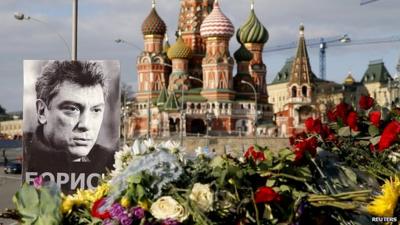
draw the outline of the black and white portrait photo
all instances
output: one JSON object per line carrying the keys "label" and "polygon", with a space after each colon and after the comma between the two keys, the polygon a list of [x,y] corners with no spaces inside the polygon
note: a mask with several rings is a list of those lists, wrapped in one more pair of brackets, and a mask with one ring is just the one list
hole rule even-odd
{"label": "black and white portrait photo", "polygon": [[35,177],[41,176],[46,180],[55,182],[66,192],[80,188],[90,188],[96,185],[102,173],[112,169],[114,158],[114,152],[118,150],[119,144],[120,109],[120,92],[119,88],[120,66],[118,61],[61,61],[39,60],[24,60],[23,140],[24,158],[23,168],[24,172],[24,180],[31,183]]}

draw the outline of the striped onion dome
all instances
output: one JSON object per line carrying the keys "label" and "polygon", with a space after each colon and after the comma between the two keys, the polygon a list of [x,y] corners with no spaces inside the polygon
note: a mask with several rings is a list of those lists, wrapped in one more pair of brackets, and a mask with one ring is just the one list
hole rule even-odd
{"label": "striped onion dome", "polygon": [[165,23],[160,17],[155,9],[155,4],[153,3],[152,9],[150,13],[147,17],[142,24],[142,31],[143,35],[164,35],[166,32],[166,25]]}
{"label": "striped onion dome", "polygon": [[237,34],[237,38],[240,43],[258,43],[262,44],[267,42],[269,37],[268,31],[266,29],[258,19],[255,13],[254,8],[254,4],[252,3],[251,7],[251,11],[249,17],[245,23],[238,29]]}
{"label": "striped onion dome", "polygon": [[251,61],[253,57],[253,54],[242,44],[240,48],[234,53],[234,57],[237,62],[242,62]]}
{"label": "striped onion dome", "polygon": [[211,13],[205,18],[200,28],[200,33],[202,37],[232,37],[234,33],[234,27],[231,21],[224,15],[219,6],[218,0],[215,0],[213,9]]}
{"label": "striped onion dome", "polygon": [[183,59],[187,59],[191,58],[192,54],[192,50],[186,45],[181,37],[179,37],[176,42],[176,43],[171,46],[167,52],[168,58],[173,59],[179,58]]}

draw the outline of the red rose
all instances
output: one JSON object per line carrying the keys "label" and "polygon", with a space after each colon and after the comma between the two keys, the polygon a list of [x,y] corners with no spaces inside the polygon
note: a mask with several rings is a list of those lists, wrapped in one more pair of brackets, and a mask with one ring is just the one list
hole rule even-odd
{"label": "red rose", "polygon": [[336,122],[337,121],[337,117],[336,112],[332,111],[328,111],[327,114],[328,120],[332,122]]}
{"label": "red rose", "polygon": [[357,123],[357,113],[355,112],[350,112],[347,118],[347,123],[349,127],[353,130],[357,131],[358,130]]}
{"label": "red rose", "polygon": [[381,152],[386,149],[390,147],[398,138],[398,134],[400,133],[400,122],[396,120],[390,122],[385,128],[381,136],[380,140],[378,144],[378,148],[379,152]]}
{"label": "red rose", "polygon": [[343,123],[345,123],[347,122],[346,119],[349,112],[353,111],[352,107],[349,105],[343,102],[336,106],[336,110],[335,113],[337,117],[341,119]]}
{"label": "red rose", "polygon": [[315,133],[320,134],[322,131],[322,123],[320,119],[315,119],[315,120],[311,117],[305,120],[307,121],[304,122],[306,129],[307,132],[311,133]]}
{"label": "red rose", "polygon": [[371,123],[377,127],[379,127],[381,116],[381,112],[379,111],[372,111],[374,112],[370,112],[369,115],[369,119]]}
{"label": "red rose", "polygon": [[91,215],[94,217],[99,218],[103,220],[110,218],[112,217],[108,211],[103,212],[99,212],[99,208],[104,205],[105,201],[105,198],[102,198],[98,200],[94,202],[94,203],[91,210]]}
{"label": "red rose", "polygon": [[304,123],[306,128],[307,133],[308,132],[312,132],[314,127],[314,119],[311,117],[310,117],[306,119]]}
{"label": "red rose", "polygon": [[254,161],[263,161],[265,160],[265,156],[263,152],[259,151],[256,151],[254,148],[254,146],[250,146],[252,147],[249,147],[247,151],[245,152],[244,157],[247,159],[253,158]]}
{"label": "red rose", "polygon": [[280,195],[273,190],[272,188],[263,186],[265,187],[260,187],[256,192],[254,197],[256,203],[263,203],[276,201],[280,201]]}
{"label": "red rose", "polygon": [[307,151],[314,157],[316,154],[316,150],[318,142],[316,137],[312,137],[310,138],[298,141],[294,146],[294,152],[296,156],[295,161],[298,161],[302,159],[306,151],[307,153]]}
{"label": "red rose", "polygon": [[367,110],[371,108],[374,104],[374,99],[368,96],[362,95],[359,101],[359,105],[361,109]]}

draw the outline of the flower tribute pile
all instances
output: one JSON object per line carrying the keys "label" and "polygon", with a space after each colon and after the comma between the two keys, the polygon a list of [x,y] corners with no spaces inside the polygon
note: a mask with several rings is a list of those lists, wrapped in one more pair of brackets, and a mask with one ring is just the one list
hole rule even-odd
{"label": "flower tribute pile", "polygon": [[126,146],[115,154],[115,169],[105,176],[99,186],[92,190],[79,190],[73,195],[63,195],[54,184],[43,182],[39,176],[34,186],[24,184],[14,197],[19,219],[22,224],[49,225],[70,224],[81,225],[205,225],[286,224],[290,225],[305,224],[373,224],[371,216],[392,217],[400,217],[399,196],[400,196],[399,155],[400,110],[387,111],[376,106],[372,98],[364,96],[360,99],[359,112],[355,111],[352,106],[342,103],[326,114],[330,122],[325,124],[319,119],[308,118],[305,122],[306,131],[292,136],[290,140],[292,147],[276,151],[258,146],[252,146],[241,155],[227,154],[217,156],[200,147],[196,151],[196,156],[189,157],[177,142],[169,141],[158,144],[151,140],[136,140],[132,146]]}

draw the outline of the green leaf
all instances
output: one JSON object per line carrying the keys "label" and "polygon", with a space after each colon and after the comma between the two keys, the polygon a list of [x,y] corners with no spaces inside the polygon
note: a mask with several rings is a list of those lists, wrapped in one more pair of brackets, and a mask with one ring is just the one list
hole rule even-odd
{"label": "green leaf", "polygon": [[380,132],[378,128],[374,125],[370,125],[368,129],[368,131],[371,136],[371,137],[375,137],[375,136],[379,135]]}
{"label": "green leaf", "polygon": [[274,217],[272,213],[272,210],[269,204],[265,204],[265,208],[264,212],[263,217],[264,218],[268,220],[270,220],[274,219]]}
{"label": "green leaf", "polygon": [[276,181],[275,179],[268,179],[266,183],[266,186],[269,187],[273,187],[275,185]]}
{"label": "green leaf", "polygon": [[342,166],[340,167],[341,169],[345,174],[350,181],[354,183],[357,183],[357,177],[356,173],[352,170],[346,167]]}
{"label": "green leaf", "polygon": [[225,161],[221,156],[216,156],[218,157],[214,157],[210,163],[210,166],[213,168],[221,167],[221,169],[224,165]]}
{"label": "green leaf", "polygon": [[338,130],[338,135],[344,137],[349,137],[351,135],[351,131],[350,127],[346,126],[347,127],[343,127]]}
{"label": "green leaf", "polygon": [[273,170],[282,170],[285,166],[286,164],[282,162],[279,163],[272,168],[270,169]]}
{"label": "green leaf", "polygon": [[293,151],[289,149],[285,148],[287,149],[284,149],[280,150],[278,154],[281,159],[281,160],[285,160],[294,161],[295,159],[295,155]]}
{"label": "green leaf", "polygon": [[371,144],[375,145],[379,143],[381,136],[378,136],[370,139]]}
{"label": "green leaf", "polygon": [[145,190],[142,185],[138,184],[136,187],[136,193],[139,200],[140,200],[144,199],[142,198],[145,197]]}
{"label": "green leaf", "polygon": [[128,178],[128,183],[135,184],[140,184],[142,182],[142,178],[143,178],[141,173],[136,174],[132,175]]}
{"label": "green leaf", "polygon": [[290,192],[290,190],[291,190],[289,186],[285,185],[282,185],[279,187],[280,191],[281,192],[286,192],[286,191]]}

